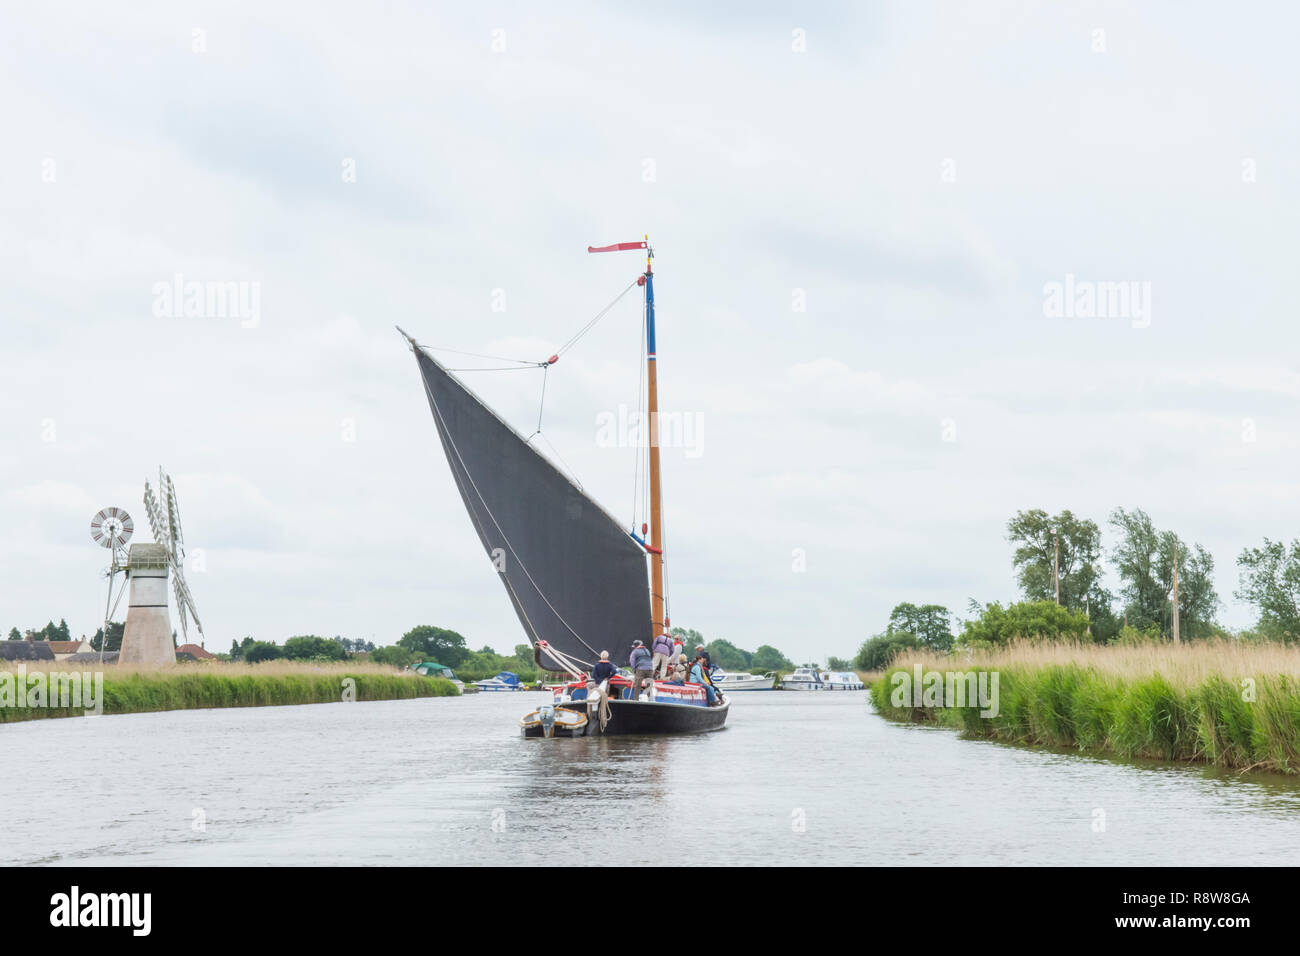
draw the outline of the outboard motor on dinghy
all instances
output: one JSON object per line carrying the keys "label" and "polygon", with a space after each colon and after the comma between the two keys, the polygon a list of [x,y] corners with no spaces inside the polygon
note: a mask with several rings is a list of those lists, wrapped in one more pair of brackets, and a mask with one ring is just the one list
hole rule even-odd
{"label": "outboard motor on dinghy", "polygon": [[553,738],[556,719],[555,707],[550,704],[545,704],[539,707],[537,714],[541,724],[544,738]]}

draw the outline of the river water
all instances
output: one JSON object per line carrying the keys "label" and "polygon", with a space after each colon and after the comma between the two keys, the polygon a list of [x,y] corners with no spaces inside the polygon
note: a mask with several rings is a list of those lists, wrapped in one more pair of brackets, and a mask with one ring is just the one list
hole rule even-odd
{"label": "river water", "polygon": [[875,715],[864,693],[737,692],[725,731],[685,737],[523,740],[516,720],[546,698],[533,692],[403,701],[173,712],[0,724],[7,838],[0,842],[0,864],[530,864],[565,861],[666,864],[1292,864],[1300,841],[1300,783],[1278,778],[1239,778],[1187,767],[1143,766],[962,739],[950,731],[893,724]]}

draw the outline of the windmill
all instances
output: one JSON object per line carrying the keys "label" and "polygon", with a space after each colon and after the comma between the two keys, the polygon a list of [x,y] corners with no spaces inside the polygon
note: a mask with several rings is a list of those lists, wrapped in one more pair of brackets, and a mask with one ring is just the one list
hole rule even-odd
{"label": "windmill", "polygon": [[157,497],[146,479],[144,501],[155,542],[164,548],[171,572],[172,584],[181,625],[182,637],[188,638],[188,618],[192,617],[201,638],[203,629],[183,573],[185,553],[184,542],[174,485],[170,476],[160,466]]}
{"label": "windmill", "polygon": [[[116,507],[109,507],[99,511],[92,519],[90,528],[92,541],[111,551],[111,563],[107,573],[108,581],[108,593],[100,649],[100,658],[102,662],[104,649],[108,641],[109,623],[116,606],[112,596],[116,576],[125,571],[126,546],[132,536],[134,528],[133,518],[124,510]],[[118,595],[119,602],[125,586],[125,581]]]}

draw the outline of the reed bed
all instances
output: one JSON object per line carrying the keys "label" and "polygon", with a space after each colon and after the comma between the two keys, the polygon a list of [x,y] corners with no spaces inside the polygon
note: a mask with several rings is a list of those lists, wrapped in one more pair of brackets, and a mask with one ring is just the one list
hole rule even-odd
{"label": "reed bed", "polygon": [[[1114,647],[1093,645],[1020,643],[999,649],[943,654],[913,651],[900,655],[870,688],[877,711],[891,719],[935,723],[974,736],[1016,743],[1170,761],[1206,763],[1229,769],[1300,774],[1300,648],[1218,641]],[[986,672],[998,674],[997,715],[982,716],[979,703],[946,700],[939,706],[926,706],[915,697],[896,707],[894,675],[902,671],[914,675],[917,664],[925,672]]]}
{"label": "reed bed", "polygon": [[[115,714],[203,708],[269,706],[339,702],[348,694],[356,701],[407,699],[457,695],[457,689],[450,681],[413,674],[382,665],[367,663],[268,662],[256,665],[216,662],[145,667],[107,665],[101,668],[96,662],[43,662],[10,663],[0,668],[0,687],[8,677],[11,688],[21,674],[26,674],[29,686],[35,674],[102,674],[102,713]],[[83,715],[86,707],[22,706],[0,704],[0,722]]]}

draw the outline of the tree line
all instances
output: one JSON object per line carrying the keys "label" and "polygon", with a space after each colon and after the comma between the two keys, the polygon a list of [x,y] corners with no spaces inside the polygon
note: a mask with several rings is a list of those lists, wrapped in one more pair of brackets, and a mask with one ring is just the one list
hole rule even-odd
{"label": "tree line", "polygon": [[[1174,627],[1174,586],[1176,580],[1179,639],[1217,637],[1290,642],[1300,640],[1300,539],[1287,544],[1265,538],[1262,547],[1244,549],[1236,559],[1241,581],[1234,597],[1255,607],[1259,616],[1255,627],[1236,635],[1224,629],[1216,618],[1221,602],[1213,584],[1214,559],[1200,543],[1188,543],[1172,531],[1158,529],[1144,510],[1115,508],[1107,519],[1115,540],[1109,549],[1103,548],[1101,526],[1066,509],[1053,516],[1040,509],[1018,511],[1007,523],[1007,538],[1015,547],[1011,564],[1022,599],[1006,606],[997,601],[968,603],[969,618],[961,620],[940,604],[897,604],[884,631],[864,642],[853,664],[861,670],[878,670],[906,646],[948,651],[955,645],[1000,644],[1015,638],[1067,639],[1114,643],[1172,639]],[[1107,559],[1120,582],[1117,594],[1102,584]],[[954,619],[960,626],[960,634],[952,634]]]}
{"label": "tree line", "polygon": [[[459,676],[473,680],[489,677],[502,670],[513,671],[526,680],[535,680],[542,676],[535,663],[531,644],[515,645],[511,656],[500,655],[488,646],[471,652],[464,636],[452,630],[424,625],[410,630],[392,646],[379,648],[370,654],[370,659],[402,667],[425,660],[432,660],[452,668]],[[681,638],[691,652],[698,645],[704,645],[714,663],[728,670],[792,670],[794,666],[780,651],[769,645],[763,645],[751,652],[722,639],[707,640],[698,630],[674,627],[669,632]],[[621,667],[626,661],[615,661]]]}
{"label": "tree line", "polygon": [[72,640],[66,620],[61,618],[59,624],[55,625],[52,620],[39,630],[30,628],[20,632],[17,627],[11,627],[7,635],[8,640],[45,641],[68,641]]}

